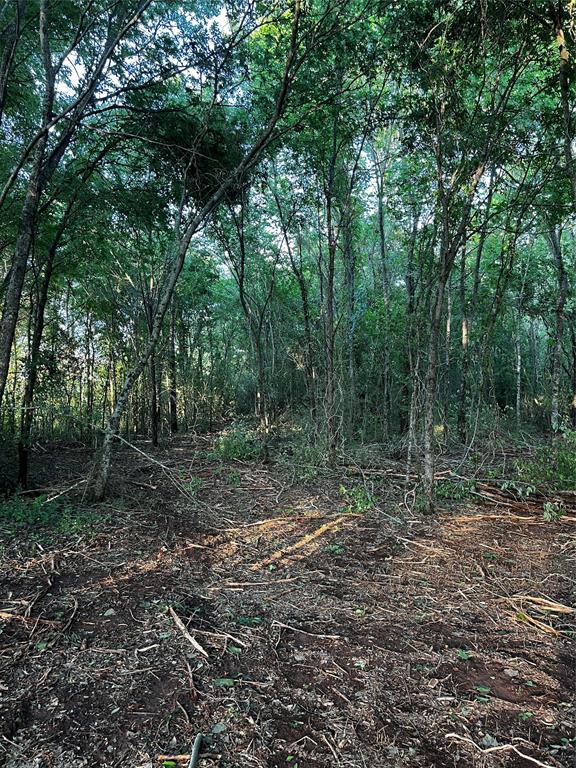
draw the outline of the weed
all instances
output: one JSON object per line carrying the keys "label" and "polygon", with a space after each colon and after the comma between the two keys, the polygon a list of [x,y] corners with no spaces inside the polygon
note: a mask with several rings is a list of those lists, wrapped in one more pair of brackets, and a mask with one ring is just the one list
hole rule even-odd
{"label": "weed", "polygon": [[326,546],[326,551],[330,553],[331,554],[335,554],[339,555],[344,553],[345,552],[345,548],[343,545],[339,544],[331,544]]}
{"label": "weed", "polygon": [[519,714],[519,719],[523,722],[527,722],[534,717],[534,713],[530,711],[524,711],[520,713]]}
{"label": "weed", "polygon": [[490,687],[485,686],[478,684],[474,686],[478,695],[475,696],[475,699],[479,702],[485,703],[489,701],[489,695],[491,691]]}
{"label": "weed", "polygon": [[458,652],[458,658],[463,661],[468,661],[470,658],[470,653],[466,650],[461,648]]}
{"label": "weed", "polygon": [[352,488],[348,488],[343,485],[341,485],[339,490],[341,494],[348,503],[346,511],[349,513],[363,514],[373,509],[375,504],[374,496],[363,486],[357,486]]}
{"label": "weed", "polygon": [[576,430],[566,429],[557,436],[551,443],[536,450],[533,458],[529,461],[519,462],[517,466],[519,478],[534,485],[543,484],[554,490],[572,490],[576,474]]}
{"label": "weed", "polygon": [[450,500],[463,500],[469,498],[475,490],[475,485],[473,481],[458,481],[450,479],[445,479],[437,481],[435,491],[437,499]]}
{"label": "weed", "polygon": [[562,516],[566,514],[566,509],[563,503],[558,503],[550,502],[546,501],[543,506],[543,516],[545,521],[550,522],[558,521]]}
{"label": "weed", "polygon": [[241,482],[241,475],[239,471],[233,468],[228,474],[228,481],[231,485],[236,487],[240,486]]}
{"label": "weed", "polygon": [[192,497],[196,497],[199,492],[202,488],[204,484],[203,479],[197,476],[192,476],[184,485],[185,488]]}
{"label": "weed", "polygon": [[501,489],[511,491],[517,496],[521,498],[528,498],[536,492],[536,487],[528,483],[520,482],[512,480],[507,480],[501,483]]}
{"label": "weed", "polygon": [[238,625],[251,627],[258,626],[262,621],[262,617],[258,616],[238,616],[235,620]]}
{"label": "weed", "polygon": [[51,529],[59,533],[65,534],[78,532],[96,523],[101,518],[93,512],[86,510],[81,510],[60,499],[51,500],[43,494],[29,499],[19,495],[15,495],[0,502],[0,526],[11,531],[19,531],[34,528],[42,528]]}
{"label": "weed", "polygon": [[243,426],[239,426],[230,429],[222,433],[216,441],[214,448],[214,457],[225,460],[254,460],[262,457],[264,453],[264,448],[261,440],[256,432]]}
{"label": "weed", "polygon": [[295,478],[302,482],[309,482],[315,480],[326,466],[326,459],[327,455],[326,446],[320,443],[314,444],[304,439],[300,439],[293,444],[290,462]]}

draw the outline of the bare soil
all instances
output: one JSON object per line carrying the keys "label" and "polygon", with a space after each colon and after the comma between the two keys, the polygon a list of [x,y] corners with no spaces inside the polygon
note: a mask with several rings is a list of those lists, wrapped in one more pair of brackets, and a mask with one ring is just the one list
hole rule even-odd
{"label": "bare soil", "polygon": [[[196,734],[203,733],[199,766],[300,768],[406,766],[565,766],[576,761],[576,688],[575,607],[576,519],[573,510],[558,521],[547,522],[531,507],[527,513],[479,499],[447,505],[431,520],[405,506],[403,490],[383,473],[325,475],[306,482],[294,482],[287,465],[216,461],[207,453],[209,438],[181,438],[161,450],[141,445],[150,458],[126,448],[118,453],[110,502],[90,508],[81,500],[82,484],[62,496],[91,523],[76,530],[73,521],[60,534],[48,529],[4,537],[0,566],[0,764],[9,768],[78,768],[92,766],[186,766]],[[78,447],[56,449],[35,458],[37,486],[57,493],[85,478],[91,453]],[[356,514],[340,489],[368,482],[377,505]]]}

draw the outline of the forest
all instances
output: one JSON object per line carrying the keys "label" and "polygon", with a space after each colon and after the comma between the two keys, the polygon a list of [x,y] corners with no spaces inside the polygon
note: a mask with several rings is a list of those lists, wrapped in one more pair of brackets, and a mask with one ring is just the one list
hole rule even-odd
{"label": "forest", "polygon": [[0,0],[0,767],[37,768],[73,766],[326,768],[333,766],[568,768],[576,758],[576,84],[576,2],[567,0]]}

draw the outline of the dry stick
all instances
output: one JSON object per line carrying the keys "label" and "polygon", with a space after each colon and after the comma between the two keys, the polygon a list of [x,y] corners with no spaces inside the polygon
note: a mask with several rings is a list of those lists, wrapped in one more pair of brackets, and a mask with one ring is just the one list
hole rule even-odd
{"label": "dry stick", "polygon": [[446,734],[445,738],[456,739],[464,742],[474,747],[475,749],[483,754],[487,754],[502,751],[513,751],[523,759],[532,763],[542,768],[554,768],[556,767],[544,763],[536,759],[529,756],[517,749],[514,745],[510,744],[496,746],[484,749],[479,746],[471,739],[455,733]]}
{"label": "dry stick", "polygon": [[176,625],[181,632],[188,641],[194,648],[198,652],[207,658],[209,658],[209,654],[207,652],[192,636],[176,613],[170,605],[169,611]]}

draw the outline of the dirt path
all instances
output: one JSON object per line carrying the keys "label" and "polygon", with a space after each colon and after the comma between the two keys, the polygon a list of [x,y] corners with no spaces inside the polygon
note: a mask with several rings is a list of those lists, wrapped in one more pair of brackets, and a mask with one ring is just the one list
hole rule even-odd
{"label": "dirt path", "polygon": [[[1,566],[0,703],[0,763],[10,768],[104,766],[159,767],[158,755],[188,755],[197,732],[205,734],[200,766],[319,768],[330,766],[572,766],[576,757],[576,654],[574,643],[576,524],[570,520],[546,523],[539,516],[521,520],[492,506],[448,509],[432,522],[407,513],[388,485],[374,487],[377,505],[356,515],[339,486],[353,487],[359,478],[342,477],[290,484],[285,468],[209,460],[184,441],[157,455],[197,498],[199,521],[195,526],[191,507],[154,463],[125,452],[114,504],[97,510],[109,518],[96,526],[20,543],[6,540]],[[82,476],[85,454],[47,456],[46,481],[64,483]]]}

